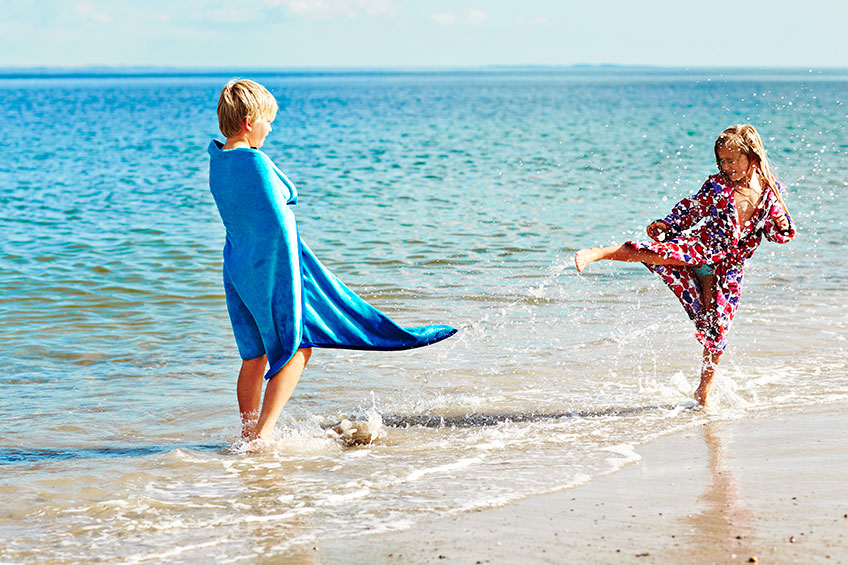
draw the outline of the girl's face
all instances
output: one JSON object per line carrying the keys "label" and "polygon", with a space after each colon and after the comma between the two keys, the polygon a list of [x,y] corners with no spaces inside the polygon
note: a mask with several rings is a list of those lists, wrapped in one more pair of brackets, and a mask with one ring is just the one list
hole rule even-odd
{"label": "girl's face", "polygon": [[262,116],[256,119],[252,125],[251,123],[251,130],[247,136],[249,144],[253,148],[258,148],[262,147],[267,136],[272,130],[271,123],[275,120],[276,115],[270,117]]}
{"label": "girl's face", "polygon": [[751,163],[747,156],[739,151],[723,147],[718,150],[719,165],[720,169],[728,178],[732,182],[738,182],[746,178],[750,171]]}

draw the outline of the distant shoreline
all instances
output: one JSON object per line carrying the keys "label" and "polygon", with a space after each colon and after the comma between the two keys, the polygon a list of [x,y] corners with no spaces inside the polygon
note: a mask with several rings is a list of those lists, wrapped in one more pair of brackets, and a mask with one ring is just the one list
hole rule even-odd
{"label": "distant shoreline", "polygon": [[576,64],[572,65],[500,65],[440,67],[343,67],[240,68],[168,67],[14,67],[0,68],[0,79],[123,78],[161,78],[182,77],[205,78],[243,76],[262,77],[283,76],[300,77],[323,76],[372,76],[454,74],[536,73],[543,72],[590,74],[598,73],[703,74],[725,76],[732,76],[758,74],[788,76],[802,75],[816,77],[848,77],[848,67],[707,67],[703,66],[681,67],[603,64]]}

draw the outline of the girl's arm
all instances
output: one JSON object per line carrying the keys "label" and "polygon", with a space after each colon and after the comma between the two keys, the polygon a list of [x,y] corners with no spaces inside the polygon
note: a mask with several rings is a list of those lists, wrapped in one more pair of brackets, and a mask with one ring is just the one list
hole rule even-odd
{"label": "girl's arm", "polygon": [[795,229],[791,217],[784,209],[772,192],[770,200],[770,206],[768,210],[768,217],[765,222],[763,233],[767,240],[777,243],[786,243],[792,240],[795,235]]}
{"label": "girl's arm", "polygon": [[702,186],[698,193],[683,199],[673,207],[671,213],[661,220],[669,225],[671,235],[675,235],[691,227],[696,223],[707,215],[709,211],[709,203],[712,199],[710,195],[713,189],[713,183],[708,179]]}

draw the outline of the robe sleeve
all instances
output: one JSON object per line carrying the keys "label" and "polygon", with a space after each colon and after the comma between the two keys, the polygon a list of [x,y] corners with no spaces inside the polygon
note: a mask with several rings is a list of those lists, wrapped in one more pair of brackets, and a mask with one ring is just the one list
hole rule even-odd
{"label": "robe sleeve", "polygon": [[[773,191],[769,191],[768,210],[768,215],[763,230],[763,234],[769,241],[782,244],[791,241],[795,235],[795,228],[791,216],[785,212],[783,207],[775,196]],[[775,221],[785,215],[789,223],[788,231],[781,231]],[[777,186],[783,196],[784,191],[778,182]]]}
{"label": "robe sleeve", "polygon": [[709,214],[709,207],[712,200],[711,192],[713,188],[712,182],[708,179],[702,186],[698,193],[683,199],[673,207],[671,213],[662,219],[671,227],[672,235],[676,235],[685,230],[690,228],[700,220]]}

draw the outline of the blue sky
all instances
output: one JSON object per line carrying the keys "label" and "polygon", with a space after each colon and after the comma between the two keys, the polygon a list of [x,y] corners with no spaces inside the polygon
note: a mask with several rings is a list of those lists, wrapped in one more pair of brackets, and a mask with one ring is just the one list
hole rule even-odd
{"label": "blue sky", "polygon": [[782,9],[781,2],[754,0],[700,2],[645,0],[521,0],[517,1],[375,0],[0,0],[0,67],[161,66],[196,67],[406,67],[429,66],[618,64],[676,66],[757,66],[848,67],[847,1],[841,0],[806,0]]}

